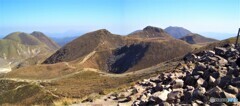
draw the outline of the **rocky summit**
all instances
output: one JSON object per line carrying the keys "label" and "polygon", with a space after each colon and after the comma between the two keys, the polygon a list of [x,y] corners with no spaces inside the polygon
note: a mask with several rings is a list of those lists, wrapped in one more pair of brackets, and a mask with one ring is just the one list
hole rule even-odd
{"label": "rocky summit", "polygon": [[[240,46],[236,46],[231,44],[228,44],[223,47],[215,47],[214,50],[207,50],[196,53],[190,53],[184,56],[183,60],[173,71],[165,72],[161,73],[160,75],[139,81],[138,83],[129,89],[118,94],[118,96],[114,95],[110,95],[105,101],[110,101],[113,97],[113,100],[118,101],[118,105],[125,104],[130,104],[133,106],[159,105],[161,106],[180,105],[192,106],[207,105],[213,105],[217,106],[219,105],[223,106],[228,105],[240,105],[240,102],[235,102],[240,100],[240,59],[239,54],[240,50]],[[217,98],[233,98],[233,102],[216,102]],[[123,93],[124,94],[130,94],[128,95],[119,95]]]}

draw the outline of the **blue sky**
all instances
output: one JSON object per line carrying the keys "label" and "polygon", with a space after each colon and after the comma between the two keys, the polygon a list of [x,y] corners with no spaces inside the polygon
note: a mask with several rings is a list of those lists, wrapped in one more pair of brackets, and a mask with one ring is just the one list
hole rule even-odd
{"label": "blue sky", "polygon": [[61,33],[74,31],[77,32],[86,32],[104,28],[107,29],[113,33],[122,34],[127,34],[135,30],[141,29],[148,25],[164,28],[170,26],[179,26],[184,27],[196,33],[207,32],[230,33],[236,33],[238,28],[240,27],[240,0],[0,0],[0,35],[5,35],[11,32],[16,31],[31,32],[35,30],[47,33]]}

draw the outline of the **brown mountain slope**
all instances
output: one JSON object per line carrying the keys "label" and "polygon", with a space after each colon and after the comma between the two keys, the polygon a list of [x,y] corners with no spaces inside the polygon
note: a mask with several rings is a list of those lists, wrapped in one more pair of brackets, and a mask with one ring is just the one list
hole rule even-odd
{"label": "brown mountain slope", "polygon": [[42,63],[49,64],[65,61],[72,61],[76,59],[80,58],[94,51],[97,51],[103,49],[115,48],[122,45],[123,39],[121,36],[112,34],[108,31],[104,29],[103,29],[96,31],[85,34],[69,43],[65,46],[63,47],[45,61]]}
{"label": "brown mountain slope", "polygon": [[15,32],[11,33],[2,39],[6,39],[18,42],[19,43],[26,45],[40,45],[42,42],[38,40],[38,39],[33,36],[23,32]]}
{"label": "brown mountain slope", "polygon": [[191,33],[193,34],[188,34],[188,35],[181,38],[180,39],[187,42],[187,43],[192,44],[206,43],[209,42],[214,42],[218,41],[218,40],[210,38],[208,38],[198,34],[195,34]]}
{"label": "brown mountain slope", "polygon": [[50,39],[44,34],[41,32],[39,32],[35,31],[30,34],[32,35],[42,42],[44,43],[50,48],[54,50],[56,50],[60,48],[60,46]]}
{"label": "brown mountain slope", "polygon": [[147,38],[155,38],[157,37],[165,39],[173,38],[162,29],[157,27],[150,26],[145,27],[143,30],[139,30],[132,33],[127,36],[132,37]]}
{"label": "brown mountain slope", "polygon": [[122,73],[128,71],[134,71],[150,67],[158,64],[167,60],[181,56],[191,51],[192,50],[191,46],[184,42],[180,40],[178,40],[172,39],[174,40],[161,41],[163,40],[147,41],[140,41],[140,43],[131,44],[117,48],[113,50],[108,50],[96,52],[93,56],[86,61],[84,62],[83,67],[93,68],[106,71],[113,73]]}

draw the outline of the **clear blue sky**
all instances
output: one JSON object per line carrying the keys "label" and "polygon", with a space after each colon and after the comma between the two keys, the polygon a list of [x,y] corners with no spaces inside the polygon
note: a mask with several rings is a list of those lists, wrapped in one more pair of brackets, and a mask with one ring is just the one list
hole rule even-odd
{"label": "clear blue sky", "polygon": [[0,0],[0,35],[7,34],[14,31],[22,31],[29,32],[37,30],[47,33],[61,33],[69,31],[75,31],[86,32],[104,28],[114,33],[121,34],[127,34],[135,30],[141,29],[148,25],[164,28],[170,26],[181,26],[198,33],[203,32],[235,33],[240,26],[240,0]]}

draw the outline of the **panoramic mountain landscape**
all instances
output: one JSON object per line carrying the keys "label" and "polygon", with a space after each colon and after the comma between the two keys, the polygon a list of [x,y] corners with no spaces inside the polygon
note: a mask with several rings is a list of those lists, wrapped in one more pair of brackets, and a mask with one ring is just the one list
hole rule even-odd
{"label": "panoramic mountain landscape", "polygon": [[[229,1],[223,0],[214,1],[200,0],[196,0],[192,1],[188,0],[141,0],[137,1],[131,0],[116,0],[112,1],[106,0],[50,0],[36,0],[32,1],[26,0],[0,0],[0,38],[0,106],[206,106],[240,106],[240,101],[240,16],[240,4],[238,0],[233,0]],[[210,37],[208,32],[213,32]]]}

